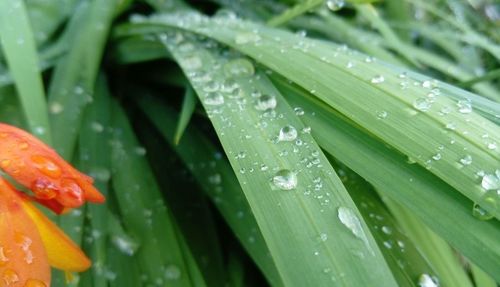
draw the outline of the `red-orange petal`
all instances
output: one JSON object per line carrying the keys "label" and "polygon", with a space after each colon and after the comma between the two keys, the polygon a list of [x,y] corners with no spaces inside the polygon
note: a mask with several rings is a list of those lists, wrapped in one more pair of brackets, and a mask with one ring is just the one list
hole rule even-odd
{"label": "red-orange petal", "polygon": [[[22,200],[20,196],[4,179],[0,178],[0,286],[13,287],[35,286],[50,287],[50,268],[44,246],[35,224],[26,213],[22,206]],[[39,285],[32,285],[37,282]]]}
{"label": "red-orange petal", "polygon": [[79,172],[57,154],[54,150],[33,136],[26,132],[15,127],[0,123],[0,168],[8,174],[19,183],[33,191],[36,199],[43,204],[57,212],[67,208],[73,208],[81,206],[86,201],[100,203],[104,202],[105,199],[93,185],[93,179],[85,174]]}

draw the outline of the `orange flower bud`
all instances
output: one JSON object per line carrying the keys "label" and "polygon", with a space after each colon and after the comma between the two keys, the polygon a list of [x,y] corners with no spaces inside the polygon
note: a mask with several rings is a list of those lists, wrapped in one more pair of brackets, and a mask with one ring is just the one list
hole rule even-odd
{"label": "orange flower bud", "polygon": [[0,123],[0,168],[10,175],[13,179],[33,192],[35,200],[51,209],[57,213],[61,213],[68,209],[79,207],[86,201],[102,203],[105,199],[93,185],[93,179],[85,174],[81,173],[59,156],[55,151],[33,136],[26,132],[15,127]]}

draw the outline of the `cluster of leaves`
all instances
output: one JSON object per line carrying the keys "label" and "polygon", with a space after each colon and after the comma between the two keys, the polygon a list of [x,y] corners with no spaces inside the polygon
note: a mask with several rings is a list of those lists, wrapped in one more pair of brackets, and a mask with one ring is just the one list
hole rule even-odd
{"label": "cluster of leaves", "polygon": [[[202,1],[162,0],[0,0],[0,121],[27,128],[96,179],[98,188],[109,198],[105,206],[91,206],[54,220],[82,245],[94,262],[92,269],[71,281],[70,286],[376,286],[461,286],[495,287],[500,280],[500,163],[500,6],[489,0],[386,0],[382,2],[327,0],[224,0]],[[65,286],[64,275],[54,272],[54,286]]]}

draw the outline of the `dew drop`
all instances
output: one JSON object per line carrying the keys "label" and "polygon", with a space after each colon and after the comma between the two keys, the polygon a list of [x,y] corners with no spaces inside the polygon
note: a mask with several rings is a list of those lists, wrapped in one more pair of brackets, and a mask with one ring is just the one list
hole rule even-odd
{"label": "dew drop", "polygon": [[272,181],[272,182],[276,188],[283,190],[291,190],[296,188],[298,183],[298,181],[297,174],[287,169],[284,169],[279,171],[273,176]]}
{"label": "dew drop", "polygon": [[433,158],[433,159],[437,161],[441,159],[442,157],[443,156],[439,153],[437,153],[431,157]]}
{"label": "dew drop", "polygon": [[345,1],[343,0],[327,0],[326,4],[329,10],[330,9],[332,11],[337,11],[343,8],[345,4]]}
{"label": "dew drop", "polygon": [[483,207],[476,203],[474,203],[472,212],[473,216],[480,220],[488,220],[493,218],[494,216],[494,215],[490,213],[485,209]]}
{"label": "dew drop", "polygon": [[376,76],[371,79],[371,83],[375,84],[379,84],[384,82],[385,80],[385,79],[382,75],[378,75]]}
{"label": "dew drop", "polygon": [[418,282],[418,286],[421,287],[439,287],[439,283],[437,279],[437,278],[434,277],[427,274],[423,274],[419,276]]}
{"label": "dew drop", "polygon": [[243,58],[238,58],[240,59],[234,59],[228,62],[224,65],[224,71],[227,76],[232,77],[249,77],[253,75],[254,75],[255,71],[254,65],[247,59]]}
{"label": "dew drop", "polygon": [[298,133],[294,126],[289,125],[285,125],[287,126],[282,127],[279,132],[278,139],[280,141],[294,141],[297,137]]}
{"label": "dew drop", "polygon": [[2,277],[3,281],[5,284],[5,286],[9,286],[16,283],[20,280],[18,275],[14,270],[10,269],[6,269],[3,273]]}
{"label": "dew drop", "polygon": [[240,33],[236,35],[235,40],[236,44],[241,45],[247,44],[249,43],[253,43],[257,42],[261,40],[261,38],[258,34],[251,32],[247,32],[243,33]]}
{"label": "dew drop", "polygon": [[364,242],[367,247],[368,245],[368,239],[365,234],[362,227],[361,223],[355,212],[352,209],[345,207],[342,206],[338,208],[338,217],[342,224],[348,228],[356,237],[360,239]]}
{"label": "dew drop", "polygon": [[123,253],[128,256],[133,256],[137,250],[139,246],[136,242],[129,237],[127,236],[120,236],[116,235],[111,238],[112,242],[117,249]]}
{"label": "dew drop", "polygon": [[466,100],[461,100],[457,102],[458,111],[463,114],[467,114],[472,112],[472,106],[470,101]]}
{"label": "dew drop", "polygon": [[383,119],[387,118],[388,114],[388,112],[386,111],[381,111],[377,113],[377,118],[379,119]]}
{"label": "dew drop", "polygon": [[485,174],[482,179],[481,184],[482,187],[487,191],[491,190],[495,190],[500,189],[500,180],[497,175],[493,174]]}
{"label": "dew drop", "polygon": [[429,99],[423,98],[418,98],[413,102],[413,106],[418,110],[425,112],[429,110],[431,106],[431,103],[427,100]]}
{"label": "dew drop", "polygon": [[201,68],[203,64],[200,58],[196,56],[193,56],[189,57],[183,58],[182,62],[181,60],[182,65],[185,69],[190,71],[195,70],[197,70]]}
{"label": "dew drop", "polygon": [[258,110],[261,111],[263,111],[275,109],[275,108],[277,105],[277,101],[275,96],[271,95],[263,94],[257,100],[254,107]]}
{"label": "dew drop", "polygon": [[472,157],[469,155],[465,155],[464,157],[460,159],[460,163],[464,165],[470,165],[472,162]]}
{"label": "dew drop", "polygon": [[62,171],[60,167],[55,163],[51,160],[46,157],[38,155],[31,156],[31,160],[34,166],[42,173],[52,178],[56,179],[61,177]]}
{"label": "dew drop", "polygon": [[59,190],[55,184],[44,178],[37,178],[33,183],[31,187],[31,189],[33,192],[36,198],[44,200],[48,200],[56,197],[58,193]]}
{"label": "dew drop", "polygon": [[222,94],[217,92],[213,92],[206,94],[205,99],[204,97],[203,101],[206,105],[213,106],[218,106],[224,104],[224,98]]}
{"label": "dew drop", "polygon": [[168,265],[165,269],[165,278],[168,280],[178,280],[181,276],[181,270],[176,265],[170,264],[172,265]]}
{"label": "dew drop", "polygon": [[304,115],[304,110],[300,107],[296,107],[295,106],[294,111],[297,116],[301,116]]}

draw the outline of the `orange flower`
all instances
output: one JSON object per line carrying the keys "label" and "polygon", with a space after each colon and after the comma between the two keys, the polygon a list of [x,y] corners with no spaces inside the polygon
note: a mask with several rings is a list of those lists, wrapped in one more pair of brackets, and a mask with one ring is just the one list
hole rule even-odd
{"label": "orange flower", "polygon": [[0,168],[10,175],[13,179],[33,192],[31,197],[17,190],[0,176],[0,286],[19,287],[50,287],[50,266],[69,272],[82,272],[90,267],[91,262],[72,240],[31,203],[33,199],[50,208],[57,213],[61,213],[72,208],[81,206],[86,200],[94,202],[104,202],[104,197],[92,186],[93,180],[75,169],[61,158],[56,152],[26,132],[11,126],[0,124]]}
{"label": "orange flower", "polygon": [[50,266],[70,272],[80,272],[88,269],[91,265],[90,261],[78,247],[53,223],[31,204],[30,200],[20,192],[15,190],[8,182],[0,177],[0,286],[25,287],[50,287]]}
{"label": "orange flower", "polygon": [[79,207],[86,201],[101,203],[104,201],[104,197],[93,187],[93,178],[81,173],[75,169],[63,159],[52,149],[39,140],[23,130],[4,124],[0,124],[0,168],[8,174],[20,184],[31,190],[34,194],[35,200],[51,209],[55,212],[60,214],[69,209]]}

